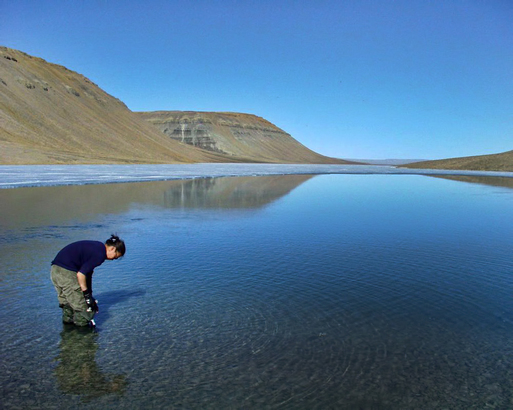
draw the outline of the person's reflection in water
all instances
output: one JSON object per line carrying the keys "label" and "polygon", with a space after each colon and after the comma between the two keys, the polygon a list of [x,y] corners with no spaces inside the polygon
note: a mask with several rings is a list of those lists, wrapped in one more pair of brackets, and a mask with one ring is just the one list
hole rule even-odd
{"label": "person's reflection in water", "polygon": [[78,395],[80,395],[83,401],[87,402],[104,395],[115,393],[120,395],[124,394],[127,383],[124,375],[115,375],[102,372],[96,362],[95,357],[98,347],[97,340],[98,334],[90,329],[77,327],[68,325],[64,325],[64,329],[61,333],[60,352],[57,358],[58,363],[55,372],[60,390],[64,393]]}

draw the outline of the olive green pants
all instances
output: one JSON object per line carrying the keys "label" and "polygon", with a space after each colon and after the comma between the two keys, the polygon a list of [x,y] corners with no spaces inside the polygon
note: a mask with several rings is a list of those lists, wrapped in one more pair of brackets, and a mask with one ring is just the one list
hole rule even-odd
{"label": "olive green pants", "polygon": [[95,312],[87,311],[87,306],[77,278],[77,272],[70,271],[56,265],[52,265],[51,272],[51,279],[56,290],[58,299],[59,305],[63,310],[63,314],[62,318],[64,323],[73,323],[78,326],[87,326],[94,317]]}

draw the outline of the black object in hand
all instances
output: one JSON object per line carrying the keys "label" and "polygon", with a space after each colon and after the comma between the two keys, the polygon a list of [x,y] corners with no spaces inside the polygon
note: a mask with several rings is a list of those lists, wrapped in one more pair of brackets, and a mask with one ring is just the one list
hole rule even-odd
{"label": "black object in hand", "polygon": [[98,308],[97,302],[93,297],[92,292],[89,290],[85,290],[87,291],[83,291],[83,296],[84,294],[85,301],[88,307],[88,311],[91,311],[98,312],[99,309]]}

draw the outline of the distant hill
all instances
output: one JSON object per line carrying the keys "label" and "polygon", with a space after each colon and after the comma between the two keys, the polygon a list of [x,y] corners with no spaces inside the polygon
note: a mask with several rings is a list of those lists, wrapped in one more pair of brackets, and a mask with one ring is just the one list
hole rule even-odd
{"label": "distant hill", "polygon": [[[327,158],[308,150],[283,131],[272,134],[278,136],[274,147],[267,146],[266,136],[246,141],[247,149],[203,149],[190,145],[162,132],[139,114],[133,113],[122,102],[105,92],[87,78],[62,66],[49,63],[44,60],[13,49],[0,46],[0,164],[143,163],[239,162],[301,162],[340,163],[344,161]],[[240,125],[242,129],[246,126],[242,120]],[[219,142],[218,147],[227,147]],[[275,127],[268,123],[269,129]],[[253,145],[263,144],[260,148]]]}
{"label": "distant hill", "polygon": [[487,155],[464,157],[430,161],[417,162],[405,165],[402,167],[422,169],[474,170],[493,171],[513,171],[513,150],[502,153]]}
{"label": "distant hill", "polygon": [[348,159],[346,160],[364,164],[375,165],[379,165],[396,166],[405,164],[409,164],[414,162],[427,161],[424,159]]}
{"label": "distant hill", "polygon": [[265,162],[304,163],[348,163],[348,161],[325,157],[314,152],[301,144],[287,133],[265,119],[249,114],[218,112],[158,111],[160,112],[142,112],[137,114],[174,140],[213,152],[238,158],[247,158],[252,161]]}

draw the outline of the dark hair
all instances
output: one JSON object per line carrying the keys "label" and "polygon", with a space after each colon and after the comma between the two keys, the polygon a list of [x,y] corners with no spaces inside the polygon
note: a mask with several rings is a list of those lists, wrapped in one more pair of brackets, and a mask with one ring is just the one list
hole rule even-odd
{"label": "dark hair", "polygon": [[105,244],[108,246],[113,246],[115,247],[117,252],[122,256],[125,254],[126,250],[125,244],[123,240],[118,237],[117,235],[112,234],[110,238],[106,240]]}

